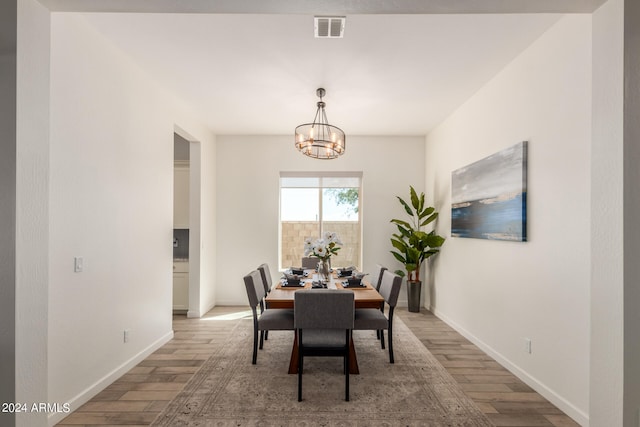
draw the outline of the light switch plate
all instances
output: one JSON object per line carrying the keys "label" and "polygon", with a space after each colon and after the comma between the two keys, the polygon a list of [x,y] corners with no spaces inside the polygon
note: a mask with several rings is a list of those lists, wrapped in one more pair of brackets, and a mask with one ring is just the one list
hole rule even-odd
{"label": "light switch plate", "polygon": [[74,260],[74,272],[83,272],[84,264],[83,258],[81,257],[75,257]]}

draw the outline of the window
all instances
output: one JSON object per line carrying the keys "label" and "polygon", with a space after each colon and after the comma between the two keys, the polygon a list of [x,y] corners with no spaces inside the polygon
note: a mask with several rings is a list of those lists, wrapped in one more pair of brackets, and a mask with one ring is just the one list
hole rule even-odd
{"label": "window", "polygon": [[317,238],[327,231],[337,232],[343,243],[342,248],[337,256],[332,257],[333,267],[361,266],[361,222],[362,212],[360,200],[362,173],[286,173],[282,172],[280,176],[280,270],[293,266],[299,266],[304,255],[304,239],[308,237]]}

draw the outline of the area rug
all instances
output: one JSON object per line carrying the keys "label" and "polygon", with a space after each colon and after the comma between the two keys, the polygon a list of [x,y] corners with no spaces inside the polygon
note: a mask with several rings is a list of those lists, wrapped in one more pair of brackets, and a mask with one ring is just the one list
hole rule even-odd
{"label": "area rug", "polygon": [[382,350],[374,331],[354,331],[354,339],[360,374],[350,376],[350,402],[344,401],[344,381],[341,358],[305,358],[303,381],[303,402],[297,402],[297,375],[287,374],[293,339],[293,331],[271,331],[263,349],[258,351],[257,365],[251,365],[252,343],[252,321],[245,319],[237,322],[230,332],[227,342],[223,342],[186,385],[182,392],[165,408],[152,425],[157,427],[196,426],[429,426],[492,426],[492,424],[463,392],[452,377],[397,316],[394,320],[394,364],[389,363],[388,350]]}

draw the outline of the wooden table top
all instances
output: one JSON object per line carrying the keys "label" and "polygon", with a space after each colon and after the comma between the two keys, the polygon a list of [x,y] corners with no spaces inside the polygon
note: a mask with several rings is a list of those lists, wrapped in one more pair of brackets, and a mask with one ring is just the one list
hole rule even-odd
{"label": "wooden table top", "polygon": [[[342,280],[334,278],[331,283],[334,284],[336,289],[343,290],[353,291],[355,308],[379,308],[384,299],[372,286],[368,281],[362,281],[366,286],[366,288],[345,288],[342,284]],[[303,289],[312,289],[312,279],[305,279],[305,287],[282,287],[280,283],[273,287],[270,293],[266,296],[265,301],[268,308],[294,308],[294,294],[296,290]],[[333,286],[330,283],[329,287]]]}

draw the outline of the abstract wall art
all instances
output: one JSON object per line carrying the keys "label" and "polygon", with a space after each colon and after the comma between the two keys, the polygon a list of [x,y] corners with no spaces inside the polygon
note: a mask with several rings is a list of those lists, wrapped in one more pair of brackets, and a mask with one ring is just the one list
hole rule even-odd
{"label": "abstract wall art", "polygon": [[523,141],[487,157],[452,172],[451,186],[452,190],[451,236],[458,237],[515,241],[526,241],[527,157],[527,141]]}

